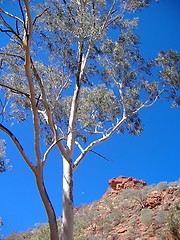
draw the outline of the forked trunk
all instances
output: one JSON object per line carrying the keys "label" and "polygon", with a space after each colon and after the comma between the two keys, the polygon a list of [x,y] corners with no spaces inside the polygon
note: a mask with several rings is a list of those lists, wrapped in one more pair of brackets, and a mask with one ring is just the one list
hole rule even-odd
{"label": "forked trunk", "polygon": [[63,159],[63,200],[62,219],[62,224],[61,229],[60,240],[72,240],[73,238],[73,232],[74,218],[74,214],[73,207],[74,209],[73,202],[73,185],[72,166],[72,162],[71,160],[67,161],[64,157]]}
{"label": "forked trunk", "polygon": [[57,222],[56,216],[52,205],[48,195],[45,187],[44,184],[43,178],[42,169],[36,175],[36,180],[39,192],[44,205],[46,210],[47,216],[48,214],[48,219],[50,230],[50,239],[53,240],[59,240],[59,238]]}

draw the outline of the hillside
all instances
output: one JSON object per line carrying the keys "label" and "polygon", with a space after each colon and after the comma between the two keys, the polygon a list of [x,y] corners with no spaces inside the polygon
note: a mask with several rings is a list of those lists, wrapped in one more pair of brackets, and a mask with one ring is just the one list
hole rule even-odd
{"label": "hillside", "polygon": [[[123,240],[180,240],[180,183],[178,182],[170,183],[162,182],[156,185],[147,186],[145,182],[134,178],[122,177],[114,178],[109,181],[109,187],[101,199],[90,204],[81,206],[75,209],[75,217],[74,240],[101,240],[105,239],[114,240],[118,239]],[[48,240],[48,225],[39,224],[36,229],[32,229],[26,232],[18,234],[14,232],[4,239],[7,240],[20,240],[24,239],[31,240]]]}

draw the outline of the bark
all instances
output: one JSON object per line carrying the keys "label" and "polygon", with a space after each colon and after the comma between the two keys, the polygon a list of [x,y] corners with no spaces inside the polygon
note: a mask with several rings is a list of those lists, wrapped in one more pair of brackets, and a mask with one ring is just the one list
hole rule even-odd
{"label": "bark", "polygon": [[60,238],[60,240],[72,240],[73,238],[73,234],[74,216],[74,212],[73,207],[74,209],[73,200],[73,184],[72,167],[72,163],[71,159],[69,160],[65,160],[67,159],[63,158],[63,205],[62,222]]}
{"label": "bark", "polygon": [[41,166],[39,170],[36,174],[36,180],[39,192],[45,208],[47,213],[50,230],[50,239],[53,240],[59,240],[58,228],[57,223],[56,216],[52,205],[46,190],[43,179],[42,166]]}

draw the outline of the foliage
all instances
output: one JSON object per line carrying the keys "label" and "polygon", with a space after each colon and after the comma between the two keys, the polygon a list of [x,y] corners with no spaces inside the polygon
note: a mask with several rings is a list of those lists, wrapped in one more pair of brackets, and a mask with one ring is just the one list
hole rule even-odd
{"label": "foliage", "polygon": [[[143,129],[143,124],[139,114],[141,109],[151,107],[157,100],[166,98],[175,106],[179,106],[180,74],[180,56],[178,52],[171,50],[159,52],[156,57],[147,62],[141,54],[140,49],[140,37],[135,33],[138,26],[138,18],[132,14],[136,11],[141,10],[150,5],[151,0],[97,0],[75,1],[63,0],[35,1],[21,0],[10,2],[17,7],[8,9],[8,4],[1,0],[4,9],[0,7],[0,33],[7,37],[4,46],[0,48],[0,129],[9,136],[34,174],[39,192],[47,212],[50,229],[51,239],[58,240],[58,228],[55,213],[44,184],[43,169],[50,152],[56,145],[63,162],[63,204],[64,210],[62,220],[62,235],[66,228],[67,239],[72,239],[73,217],[73,172],[93,147],[109,139],[116,132],[121,133],[129,133],[133,135],[140,135]],[[16,124],[27,120],[32,122],[34,137],[34,158],[30,159],[18,139],[9,129],[10,124]],[[139,194],[137,201],[143,206],[143,197],[140,192],[136,192],[134,196]],[[1,161],[1,171],[5,170],[3,161]],[[46,149],[44,154],[41,149]]]}
{"label": "foliage", "polygon": [[141,219],[142,223],[147,224],[145,225],[150,225],[152,223],[153,217],[153,213],[151,209],[145,208],[146,209],[142,209],[141,212]]}
{"label": "foliage", "polygon": [[4,172],[8,169],[12,167],[9,165],[8,166],[9,160],[7,159],[5,159],[5,146],[6,148],[5,141],[1,139],[0,140],[0,173]]}
{"label": "foliage", "polygon": [[148,192],[152,191],[148,188],[150,187],[146,187],[142,189],[142,187],[138,189],[134,189],[128,188],[130,189],[124,189],[120,195],[121,196],[119,196],[122,202],[122,207],[124,208],[129,207],[127,206],[133,202],[135,202],[136,205],[140,207],[138,208],[144,208],[145,206],[145,201],[147,197]]}
{"label": "foliage", "polygon": [[[81,44],[83,57],[88,57],[84,71],[81,85],[82,89],[80,94],[77,113],[76,130],[76,137],[84,136],[98,132],[106,133],[112,124],[116,124],[117,118],[122,120],[123,114],[129,116],[119,129],[119,133],[127,131],[133,134],[140,134],[143,129],[143,126],[138,114],[138,109],[150,105],[163,94],[169,99],[173,99],[175,105],[176,94],[180,86],[179,79],[179,55],[174,51],[161,51],[157,58],[153,59],[150,63],[146,63],[139,50],[140,39],[138,35],[134,33],[134,29],[138,26],[138,22],[137,18],[127,19],[123,13],[124,10],[133,12],[149,5],[149,1],[127,1],[122,1],[119,12],[115,15],[115,4],[118,8],[118,1],[110,1],[113,9],[103,1],[94,2],[88,1],[85,9],[79,7],[77,1],[67,2],[65,5],[54,0],[42,3],[38,3],[36,7],[32,5],[32,10],[37,12],[34,22],[33,36],[31,56],[33,63],[32,72],[34,80],[36,98],[37,100],[42,132],[46,137],[46,142],[49,143],[54,139],[46,120],[45,107],[38,97],[41,93],[40,85],[36,79],[38,75],[42,82],[49,108],[53,113],[54,121],[65,137],[68,131],[68,120],[71,108],[72,96],[66,97],[71,91],[79,69],[78,64],[78,44]],[[1,49],[1,73],[0,82],[2,93],[4,97],[3,107],[8,100],[11,111],[3,113],[3,118],[9,121],[22,121],[26,120],[31,111],[29,97],[29,90],[23,63],[25,59],[23,50],[21,45],[17,44],[16,38],[23,38],[23,28],[19,27],[17,34],[11,38],[11,42]],[[159,79],[157,82],[157,76],[152,76],[152,69],[156,67],[159,72]],[[115,39],[112,38],[112,32],[116,31]],[[109,20],[107,14],[109,11]],[[104,25],[107,20],[107,26]],[[3,27],[0,28],[5,31]]]}
{"label": "foliage", "polygon": [[159,190],[164,190],[168,188],[168,185],[166,181],[162,182],[159,182],[157,186]]}
{"label": "foliage", "polygon": [[180,201],[177,201],[172,208],[172,211],[169,217],[169,221],[168,222],[170,231],[175,240],[179,240],[180,238]]}
{"label": "foliage", "polygon": [[[126,238],[135,239],[139,238],[142,239],[146,239],[152,237],[156,237],[156,239],[172,239],[169,237],[170,232],[174,239],[178,239],[179,215],[179,196],[174,193],[170,195],[170,199],[164,199],[164,202],[159,206],[152,209],[146,208],[141,208],[138,201],[134,201],[135,194],[134,189],[129,188],[128,191],[121,191],[116,195],[104,196],[99,201],[95,201],[88,205],[81,206],[75,209],[75,217],[74,238],[75,240],[96,239],[128,239]],[[5,239],[15,236],[17,240],[22,238],[22,236],[26,239],[33,240],[44,239],[48,239],[48,233],[49,229],[47,224],[37,224],[36,228],[22,234],[13,233]],[[147,196],[147,193],[150,194],[154,191],[154,187],[148,186],[141,189],[141,195]],[[120,229],[125,228],[128,226],[127,231],[124,232],[124,235],[119,235]],[[128,201],[128,207],[124,207],[123,199]],[[167,200],[169,206],[166,210],[162,210],[166,203]],[[170,189],[173,184],[175,189],[177,182],[175,182],[170,184]],[[60,220],[57,225],[61,225]]]}
{"label": "foliage", "polygon": [[15,231],[10,234],[10,235],[5,238],[5,240],[15,240],[13,239],[19,240],[23,240],[24,239],[22,235],[17,233]]}

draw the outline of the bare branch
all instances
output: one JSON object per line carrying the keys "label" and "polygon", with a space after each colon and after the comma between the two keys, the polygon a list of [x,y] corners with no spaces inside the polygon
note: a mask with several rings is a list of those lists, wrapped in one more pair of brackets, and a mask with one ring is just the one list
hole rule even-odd
{"label": "bare branch", "polygon": [[69,153],[71,156],[73,151],[75,140],[74,141],[75,128],[75,124],[77,112],[79,96],[81,86],[81,82],[83,78],[85,71],[85,70],[91,50],[91,44],[88,49],[85,57],[84,58],[83,49],[83,44],[82,46],[80,42],[79,51],[79,60],[78,69],[77,73],[76,84],[72,101],[71,110],[69,120],[68,134],[67,143],[67,148],[69,152]]}
{"label": "bare branch", "polygon": [[142,108],[146,108],[150,107],[157,101],[160,96],[164,91],[164,89],[162,89],[157,95],[153,101],[149,104],[147,103],[150,102],[151,98],[153,94],[154,93],[150,94],[150,95],[146,101],[143,102],[145,103],[142,103],[140,107],[135,110],[131,115],[131,116],[135,114],[141,110]]}
{"label": "bare branch", "polygon": [[162,89],[157,95],[154,100],[155,101],[151,101],[153,102],[147,105],[144,105],[145,108],[151,107],[158,99],[163,92],[164,92],[164,89]]}
{"label": "bare branch", "polygon": [[25,58],[19,55],[15,54],[8,53],[2,52],[0,52],[0,56],[1,55],[7,56],[14,57],[21,59],[23,61],[25,61]]}
{"label": "bare branch", "polygon": [[23,23],[22,19],[21,19],[15,15],[12,14],[6,11],[1,8],[0,7],[0,12],[1,12],[8,16],[9,17],[10,17],[22,23],[23,25]]}
{"label": "bare branch", "polygon": [[130,117],[134,115],[138,112],[143,108],[145,107],[149,107],[153,105],[158,99],[161,94],[163,93],[164,89],[158,93],[154,100],[151,104],[147,105],[150,100],[152,95],[150,95],[146,101],[142,104],[141,105],[140,107],[133,111],[130,115],[126,116],[124,115],[122,119],[117,122],[116,124],[109,133],[98,139],[90,143],[82,152],[76,159],[73,165],[73,170],[75,170],[81,161],[88,152],[95,146],[109,139],[113,134],[120,126],[122,124]]}
{"label": "bare branch", "polygon": [[7,88],[7,89],[11,90],[11,92],[24,95],[28,98],[30,98],[30,95],[29,94],[17,89],[11,87],[2,83],[0,83],[0,86],[3,87]]}
{"label": "bare branch", "polygon": [[52,112],[54,112],[57,105],[64,90],[68,84],[68,80],[66,81],[65,82],[61,88],[55,101],[55,103],[54,103]]}
{"label": "bare branch", "polygon": [[109,139],[112,135],[119,127],[120,125],[126,121],[128,117],[123,117],[114,127],[111,132],[104,136],[90,143],[84,150],[76,159],[73,165],[73,170],[75,170],[81,161],[84,157],[94,146],[98,145],[103,142]]}
{"label": "bare branch", "polygon": [[18,21],[16,19],[16,30],[18,35],[20,35],[18,24]]}
{"label": "bare branch", "polygon": [[15,37],[19,39],[20,42],[22,42],[22,39],[21,38],[13,29],[5,20],[0,13],[0,21],[2,21],[2,22],[7,29],[7,30],[0,29],[2,32],[11,32]]}
{"label": "bare branch", "polygon": [[8,135],[12,140],[22,156],[25,161],[34,173],[35,173],[35,169],[36,170],[34,165],[33,165],[23,149],[23,148],[19,141],[11,131],[0,123],[0,129]]}
{"label": "bare branch", "polygon": [[95,20],[95,1],[93,0],[92,3],[92,11],[93,21],[94,29],[96,27]]}
{"label": "bare branch", "polygon": [[63,0],[63,1],[69,12],[69,13],[71,16],[74,22],[75,24],[76,22],[72,13],[71,9],[67,3],[66,0]]}
{"label": "bare branch", "polygon": [[117,2],[117,0],[114,0],[114,1],[110,9],[104,22],[104,23],[101,28],[101,32],[103,32],[105,28],[109,25],[108,22],[109,24],[109,19],[112,15],[114,12],[114,8]]}
{"label": "bare branch", "polygon": [[25,16],[22,6],[21,2],[22,1],[18,0],[18,2],[22,16],[23,19],[22,23],[23,21],[23,25],[26,32],[26,36],[28,34],[27,29]]}
{"label": "bare branch", "polygon": [[46,163],[48,155],[53,148],[61,141],[65,139],[66,138],[60,138],[60,139],[52,143],[52,145],[50,145],[50,146],[46,151],[44,155],[42,163],[43,163],[43,167]]}
{"label": "bare branch", "polygon": [[[9,100],[7,96],[4,97],[4,103],[0,98],[0,102],[1,110],[0,114],[2,118],[1,122],[3,122],[4,116],[4,114],[6,110],[6,108],[8,105]],[[0,94],[2,95],[3,92],[4,95],[4,91],[2,89],[1,91],[2,93]]]}
{"label": "bare branch", "polygon": [[77,145],[81,152],[85,151],[84,150],[80,144],[79,142],[75,141],[76,146]]}
{"label": "bare branch", "polygon": [[28,80],[30,95],[30,99],[32,111],[33,118],[34,134],[35,139],[34,142],[35,149],[36,155],[36,161],[38,166],[42,165],[41,164],[41,160],[40,143],[40,138],[39,133],[40,135],[39,125],[39,121],[38,110],[36,106],[36,102],[35,89],[34,83],[31,71],[31,61],[30,48],[32,36],[32,20],[29,6],[29,2],[28,0],[24,0],[26,15],[27,13],[27,24],[26,29],[28,29],[28,35],[24,36],[27,38],[25,40],[24,38],[23,44],[25,52],[25,62],[24,66],[26,75]]}
{"label": "bare branch", "polygon": [[48,9],[49,11],[50,6],[49,8],[46,8],[42,13],[38,15],[34,18],[33,25],[35,24],[36,20],[42,16]]}
{"label": "bare branch", "polygon": [[45,115],[47,116],[46,119],[49,125],[54,136],[56,141],[58,141],[57,144],[59,148],[60,151],[65,158],[66,156],[66,152],[64,147],[60,140],[59,142],[58,140],[59,138],[58,130],[57,132],[57,127],[54,122],[53,117],[53,115],[50,109],[47,99],[45,90],[40,76],[38,73],[36,68],[31,58],[31,67],[33,71],[38,83],[41,90],[41,99],[40,99],[44,107],[45,107],[46,113],[43,113],[44,117]]}
{"label": "bare branch", "polygon": [[107,24],[106,27],[107,27],[117,20],[118,19],[120,15],[119,15],[115,16],[115,17],[110,19]]}
{"label": "bare branch", "polygon": [[115,75],[113,79],[118,88],[120,97],[121,99],[123,110],[123,116],[126,116],[126,110],[124,97],[123,90],[124,75],[124,70],[122,70],[122,77],[123,75],[121,83],[120,83],[116,80]]}
{"label": "bare branch", "polygon": [[109,161],[109,158],[104,156],[101,154],[93,150],[89,150],[89,152],[91,152],[97,155],[107,161]]}
{"label": "bare branch", "polygon": [[11,37],[12,36],[8,33],[12,32],[9,30],[4,30],[1,28],[0,27],[0,31],[4,33],[6,33],[6,34],[10,39]]}

